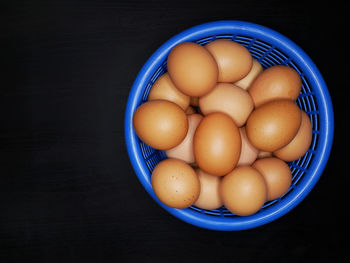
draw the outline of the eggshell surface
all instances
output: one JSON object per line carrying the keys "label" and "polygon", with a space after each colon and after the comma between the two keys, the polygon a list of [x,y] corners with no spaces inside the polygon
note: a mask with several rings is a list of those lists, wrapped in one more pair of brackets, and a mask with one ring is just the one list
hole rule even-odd
{"label": "eggshell surface", "polygon": [[252,145],[247,137],[245,129],[245,127],[241,127],[240,129],[239,127],[241,138],[242,144],[240,157],[238,162],[236,166],[250,165],[257,159],[259,150],[257,149]]}
{"label": "eggshell surface", "polygon": [[172,102],[164,100],[152,100],[143,104],[137,108],[133,116],[133,125],[136,133],[140,139],[150,146],[156,149],[164,150],[172,148],[178,145],[185,137],[188,130],[188,125],[187,116],[180,106]]}
{"label": "eggshell surface", "polygon": [[168,57],[167,64],[169,74],[176,87],[182,92],[190,96],[197,97],[204,95],[214,88],[218,79],[218,66],[213,56],[209,53],[207,49],[200,45],[190,42],[185,42],[180,44],[179,44],[172,49]]}
{"label": "eggshell surface", "polygon": [[277,158],[272,157],[270,158],[265,158],[257,160],[252,166],[260,172],[264,178],[267,186],[267,201],[273,200],[280,197],[288,190],[291,185],[292,181],[292,175],[288,165],[283,161]]}
{"label": "eggshell surface", "polygon": [[206,115],[213,112],[221,112],[225,113],[231,117],[235,122],[238,127],[243,126],[254,107],[253,102],[248,92],[241,88],[233,84],[229,83],[218,83],[214,89],[211,92],[204,96],[200,97],[199,101],[199,105],[202,113]]}
{"label": "eggshell surface", "polygon": [[266,69],[255,79],[248,90],[253,100],[256,108],[257,107],[267,102],[278,99],[285,99],[296,100],[301,90],[301,78],[297,71],[290,67],[282,65],[277,65]]}
{"label": "eggshell surface", "polygon": [[176,159],[169,158],[164,160],[157,164],[152,173],[151,181],[154,192],[161,202],[168,206],[175,208],[185,208],[190,206],[196,201],[199,196],[200,190],[200,182],[198,177],[192,167],[187,164],[183,161]]}
{"label": "eggshell surface", "polygon": [[199,114],[190,114],[192,115],[188,115],[188,131],[186,136],[182,142],[178,145],[166,151],[166,155],[170,158],[175,158],[180,159],[188,163],[194,163],[195,161],[193,150],[193,139],[195,131],[200,122],[203,118],[203,116]]}
{"label": "eggshell surface", "polygon": [[231,172],[224,177],[220,185],[220,194],[226,208],[233,213],[237,215],[243,216],[247,216],[256,213],[262,207],[266,200],[267,194],[267,189],[265,181],[262,175],[255,169],[250,166],[242,166],[236,168]]}
{"label": "eggshell surface", "polygon": [[252,57],[250,53],[247,48],[240,44],[236,42],[228,40],[216,40],[204,45],[214,57],[218,65],[219,71],[218,82],[234,82],[239,80],[245,77],[250,71],[252,67]]}
{"label": "eggshell surface", "polygon": [[196,173],[199,178],[201,187],[200,194],[194,205],[200,208],[209,210],[216,209],[222,206],[223,204],[219,191],[220,181],[221,183],[221,177],[220,177],[213,175],[208,174],[199,169],[195,169]]}
{"label": "eggshell surface", "polygon": [[249,73],[242,79],[234,83],[236,85],[242,88],[243,89],[248,90],[252,83],[256,78],[263,70],[263,68],[262,66],[257,60],[253,59],[253,62],[252,67]]}
{"label": "eggshell surface", "polygon": [[184,94],[176,88],[174,84],[171,80],[168,73],[165,73],[157,79],[155,83],[153,85],[148,96],[148,100],[154,100],[159,99],[168,100],[173,102],[180,106],[183,110],[187,109],[190,103],[190,97]]}
{"label": "eggshell surface", "polygon": [[281,148],[288,144],[294,137],[298,131],[301,121],[301,111],[297,105],[291,100],[282,99],[266,103],[255,109],[250,115],[247,121],[246,128],[247,136],[252,145],[262,151],[272,152]]}
{"label": "eggshell surface", "polygon": [[233,120],[227,115],[223,113],[216,112],[205,116],[197,127],[194,137],[194,154],[196,162],[200,169],[207,173],[218,176],[223,176],[231,171],[236,165],[239,159],[241,148],[241,140],[239,130]]}
{"label": "eggshell surface", "polygon": [[307,114],[303,111],[302,112],[302,118],[300,127],[296,135],[291,142],[282,148],[274,152],[274,155],[279,158],[283,160],[288,162],[296,160],[300,158],[306,153],[309,148],[311,144],[312,138],[312,125],[310,119]]}

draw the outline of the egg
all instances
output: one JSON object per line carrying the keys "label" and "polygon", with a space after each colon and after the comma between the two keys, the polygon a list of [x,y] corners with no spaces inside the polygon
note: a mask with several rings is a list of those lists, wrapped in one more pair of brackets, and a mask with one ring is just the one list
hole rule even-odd
{"label": "egg", "polygon": [[263,67],[262,66],[257,60],[253,59],[253,62],[252,67],[249,73],[242,79],[234,83],[236,85],[246,90],[250,87],[252,83],[259,74],[263,71]]}
{"label": "egg", "polygon": [[240,131],[241,139],[242,143],[240,156],[237,166],[250,165],[257,159],[259,150],[257,149],[252,145],[247,137],[245,129],[245,127],[242,127],[238,130]]}
{"label": "egg", "polygon": [[159,99],[168,100],[173,102],[180,106],[183,110],[187,109],[190,103],[190,97],[184,94],[177,89],[174,84],[171,80],[168,73],[165,73],[156,80],[152,87],[148,96],[148,100],[154,100]]}
{"label": "egg", "polygon": [[151,180],[153,190],[155,194],[161,202],[168,206],[175,208],[185,208],[190,206],[196,201],[199,196],[200,192],[200,182],[198,177],[192,167],[187,164],[183,161],[176,159],[169,158],[164,160],[157,164],[152,173]]}
{"label": "egg", "polygon": [[193,114],[197,112],[196,111],[194,107],[190,106],[185,110],[185,113],[189,115],[189,114]]}
{"label": "egg", "polygon": [[247,91],[231,83],[218,83],[214,89],[209,93],[204,96],[200,97],[199,101],[199,105],[202,113],[206,115],[213,112],[221,112],[225,113],[231,117],[235,122],[238,127],[240,127],[244,125],[249,115],[252,111],[254,107],[252,99]]}
{"label": "egg", "polygon": [[163,150],[172,148],[178,145],[186,136],[188,129],[188,125],[187,116],[180,106],[172,102],[164,100],[153,100],[146,102],[137,108],[133,116],[133,125],[136,133],[143,142],[156,149]]}
{"label": "egg", "polygon": [[220,195],[226,208],[233,213],[237,215],[243,216],[247,216],[256,213],[262,207],[266,200],[267,196],[267,189],[265,181],[263,177],[256,169],[249,166],[241,166],[236,168],[222,179],[220,186]]}
{"label": "egg", "polygon": [[197,128],[194,137],[194,152],[195,160],[200,169],[207,173],[218,176],[223,176],[233,170],[237,163],[238,162],[241,150],[241,140],[239,130],[235,123],[228,115],[218,112],[211,113],[204,117]]}
{"label": "egg", "polygon": [[292,174],[290,170],[288,165],[283,161],[277,158],[271,157],[269,158],[265,158],[257,160],[252,166],[260,172],[264,178],[266,183],[267,189],[267,201],[270,201],[280,197],[288,190],[291,185],[292,181]]}
{"label": "egg", "polygon": [[270,152],[262,151],[259,151],[258,155],[258,159],[260,159],[268,157],[272,157],[274,155]]}
{"label": "egg", "polygon": [[218,65],[219,71],[218,82],[234,82],[239,80],[245,77],[250,71],[252,67],[252,57],[250,53],[247,48],[240,44],[236,42],[228,40],[221,40],[223,39],[213,41],[205,45],[205,46],[214,57]]}
{"label": "egg", "polygon": [[218,67],[214,57],[210,54],[206,48],[198,44],[190,42],[185,42],[175,46],[170,52],[167,61],[168,72],[176,87],[185,94],[195,97],[203,96],[214,88],[218,79]]}
{"label": "egg", "polygon": [[299,129],[296,135],[291,142],[282,148],[274,152],[274,155],[279,158],[283,160],[288,162],[296,160],[303,156],[307,151],[309,148],[311,144],[312,138],[312,125],[310,120],[307,114],[303,111],[302,110],[301,120],[301,124]]}
{"label": "egg", "polygon": [[297,105],[293,101],[285,99],[277,100],[266,103],[255,109],[250,115],[246,124],[246,132],[249,140],[253,146],[262,151],[273,152],[287,145],[294,137],[298,131],[301,121],[301,111]]}
{"label": "egg", "polygon": [[208,174],[199,169],[195,169],[196,173],[199,179],[201,187],[200,193],[198,199],[192,204],[199,208],[209,210],[216,209],[222,206],[223,204],[221,197],[220,198],[219,188],[221,180],[221,177],[216,176]]}
{"label": "egg", "polygon": [[266,69],[255,79],[248,90],[253,100],[256,107],[257,107],[267,102],[278,99],[285,99],[296,100],[299,95],[301,88],[301,78],[297,71],[290,67],[282,65],[277,65]]}
{"label": "egg", "polygon": [[186,136],[182,142],[178,145],[173,148],[170,149],[165,152],[168,157],[171,158],[175,158],[180,159],[188,163],[193,163],[195,162],[193,150],[193,139],[195,131],[197,127],[203,118],[203,116],[199,114],[190,114],[192,115],[188,115],[188,131]]}

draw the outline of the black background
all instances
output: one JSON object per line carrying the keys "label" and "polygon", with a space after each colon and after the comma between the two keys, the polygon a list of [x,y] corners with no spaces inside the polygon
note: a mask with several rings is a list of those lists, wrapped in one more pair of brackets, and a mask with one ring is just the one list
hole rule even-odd
{"label": "black background", "polygon": [[[268,1],[221,1],[208,2],[148,1],[105,1],[9,2],[1,6],[1,61],[5,67],[2,71],[0,91],[0,262],[260,262],[300,262],[323,259],[337,262],[345,246],[339,235],[345,229],[339,224],[345,210],[336,207],[342,199],[340,189],[347,172],[339,168],[346,160],[340,149],[345,147],[339,132],[345,130],[346,121],[340,121],[339,112],[346,112],[347,75],[341,65],[346,49],[340,26],[346,22],[341,13],[343,7],[335,2],[319,1],[316,6],[304,2]],[[201,23],[225,19],[250,21],[272,28],[292,39],[311,57],[323,75],[333,100],[336,126],[333,147],[327,167],[316,186],[301,204],[280,219],[258,228],[236,232],[220,232],[201,229],[183,222],[169,214],[155,203],[142,187],[133,171],[126,152],[123,129],[124,111],[129,91],[138,72],[147,59],[161,44],[180,31]]]}

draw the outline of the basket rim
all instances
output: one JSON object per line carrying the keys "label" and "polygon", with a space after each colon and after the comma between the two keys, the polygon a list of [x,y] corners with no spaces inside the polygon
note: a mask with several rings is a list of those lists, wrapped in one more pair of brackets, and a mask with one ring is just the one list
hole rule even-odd
{"label": "basket rim", "polygon": [[[186,222],[199,227],[213,230],[228,231],[249,229],[263,225],[273,221],[279,218],[289,212],[305,198],[315,185],[319,179],[327,163],[332,146],[334,131],[334,123],[333,108],[330,95],[323,77],[314,63],[311,59],[300,47],[287,37],[274,30],[264,26],[249,22],[236,20],[221,20],[197,25],[183,31],[171,38],[158,48],[145,63],[139,72],[133,84],[129,94],[125,112],[124,128],[126,148],[133,168],[140,182],[151,197],[162,207],[172,215]],[[132,121],[134,112],[140,103],[142,96],[142,87],[147,84],[153,74],[165,59],[172,48],[179,43],[212,36],[215,31],[215,35],[224,34],[238,34],[252,36],[273,45],[283,51],[288,51],[289,56],[293,57],[293,60],[299,61],[298,65],[308,78],[310,85],[313,89],[319,110],[320,122],[318,143],[318,147],[314,157],[309,168],[307,179],[299,183],[294,191],[286,196],[283,200],[250,216],[242,217],[228,217],[212,216],[199,213],[189,208],[183,209],[177,209],[166,206],[157,198],[152,188],[148,168],[143,159],[140,147],[138,147],[138,138],[133,128]]]}

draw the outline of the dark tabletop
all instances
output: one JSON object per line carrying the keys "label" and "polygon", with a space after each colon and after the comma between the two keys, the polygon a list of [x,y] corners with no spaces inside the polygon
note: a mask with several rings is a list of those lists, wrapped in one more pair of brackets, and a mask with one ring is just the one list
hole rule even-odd
{"label": "dark tabletop", "polygon": [[[348,87],[344,83],[349,74],[339,75],[341,58],[347,51],[337,47],[343,40],[339,27],[345,22],[340,13],[344,7],[325,1],[317,2],[317,7],[304,2],[230,0],[226,2],[212,1],[206,3],[202,1],[139,1],[87,1],[83,3],[74,1],[60,1],[56,3],[26,1],[15,3],[10,1],[0,8],[1,36],[2,83],[0,89],[0,262],[220,262],[299,262],[324,259],[340,262],[337,257],[346,248],[340,237],[344,229],[338,225],[345,210],[335,208],[340,199],[340,187],[348,173],[339,166],[346,161],[346,156],[340,152],[345,146],[336,132],[346,130],[346,122],[338,118]],[[161,44],[180,31],[201,23],[224,19],[249,21],[269,27],[289,37],[309,55],[321,72],[328,86],[334,105],[336,126],[333,147],[327,167],[314,189],[295,209],[272,223],[253,229],[236,232],[221,232],[205,230],[185,223],[169,214],[153,201],[140,184],[131,166],[125,147],[123,125],[127,97],[136,75],[148,58]]]}

